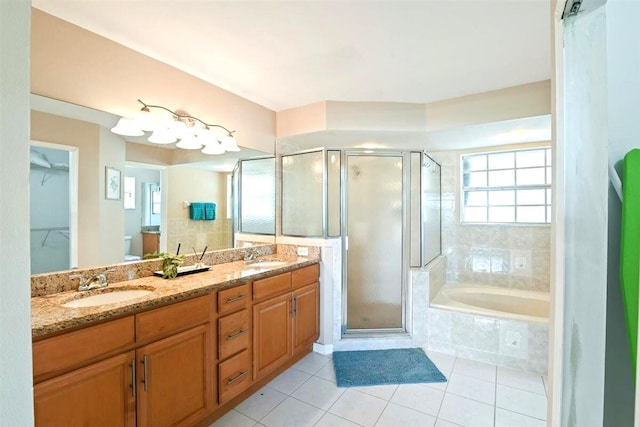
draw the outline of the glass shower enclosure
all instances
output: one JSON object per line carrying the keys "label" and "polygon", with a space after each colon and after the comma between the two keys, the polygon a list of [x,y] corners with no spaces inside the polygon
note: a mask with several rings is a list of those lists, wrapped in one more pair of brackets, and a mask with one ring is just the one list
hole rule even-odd
{"label": "glass shower enclosure", "polygon": [[338,237],[342,239],[342,334],[346,337],[351,336],[401,334],[407,334],[408,274],[410,267],[421,267],[440,254],[440,166],[423,152],[414,151],[314,149],[281,156],[282,189],[281,226],[282,235],[288,236],[322,238]]}

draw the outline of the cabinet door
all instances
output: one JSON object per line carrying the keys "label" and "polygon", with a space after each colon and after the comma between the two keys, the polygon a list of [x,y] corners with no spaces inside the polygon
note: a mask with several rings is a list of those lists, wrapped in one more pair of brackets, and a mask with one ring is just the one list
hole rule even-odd
{"label": "cabinet door", "polygon": [[319,284],[318,282],[300,289],[293,293],[293,310],[294,314],[293,321],[293,353],[296,354],[304,349],[318,339],[319,335]]}
{"label": "cabinet door", "polygon": [[202,325],[142,347],[136,351],[138,371],[138,427],[158,426],[192,425],[207,413],[212,406],[213,392],[210,369],[212,365],[210,346],[210,336],[209,325]]}
{"label": "cabinet door", "polygon": [[291,296],[289,293],[254,305],[253,309],[254,345],[254,380],[259,378],[280,366],[288,360],[291,354]]}
{"label": "cabinet door", "polygon": [[34,386],[35,426],[57,427],[90,426],[136,426],[132,366],[135,366],[134,352],[130,351],[41,383]]}
{"label": "cabinet door", "polygon": [[143,241],[143,255],[148,253],[159,252],[159,247],[160,233],[142,233]]}

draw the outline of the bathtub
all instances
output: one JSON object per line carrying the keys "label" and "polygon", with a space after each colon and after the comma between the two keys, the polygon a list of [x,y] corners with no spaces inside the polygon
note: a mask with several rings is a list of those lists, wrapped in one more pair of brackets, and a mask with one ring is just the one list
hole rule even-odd
{"label": "bathtub", "polygon": [[468,284],[445,284],[431,302],[430,307],[502,319],[539,323],[548,323],[549,315],[549,294],[544,292],[532,291],[486,286],[476,286]]}

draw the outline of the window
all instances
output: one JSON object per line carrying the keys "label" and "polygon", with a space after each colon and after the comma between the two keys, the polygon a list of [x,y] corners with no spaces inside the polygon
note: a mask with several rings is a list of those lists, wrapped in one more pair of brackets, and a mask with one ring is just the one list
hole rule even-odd
{"label": "window", "polygon": [[160,189],[158,186],[154,186],[156,187],[151,191],[151,214],[154,215],[160,215],[161,213],[161,194]]}
{"label": "window", "polygon": [[462,156],[462,221],[466,223],[550,223],[551,215],[551,148],[543,148],[476,154]]}
{"label": "window", "polygon": [[135,200],[135,177],[125,176],[124,179],[124,209],[136,209]]}

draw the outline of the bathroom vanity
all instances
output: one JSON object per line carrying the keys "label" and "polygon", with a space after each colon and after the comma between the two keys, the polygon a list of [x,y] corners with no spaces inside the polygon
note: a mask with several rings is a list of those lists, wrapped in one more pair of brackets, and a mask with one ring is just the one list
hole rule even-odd
{"label": "bathroom vanity", "polygon": [[215,265],[207,272],[166,281],[153,276],[113,284],[101,291],[117,292],[121,289],[155,289],[149,294],[131,301],[84,308],[66,308],[61,305],[78,296],[78,292],[64,292],[32,299],[35,421],[38,426],[100,425],[113,426],[208,425],[311,351],[313,343],[319,336],[319,263],[315,259],[283,258],[261,267],[241,261]]}
{"label": "bathroom vanity", "polygon": [[160,250],[160,232],[142,232],[142,251],[143,255],[150,253],[159,252]]}

